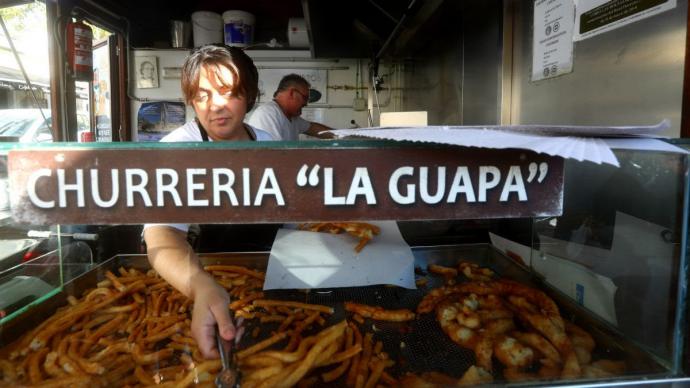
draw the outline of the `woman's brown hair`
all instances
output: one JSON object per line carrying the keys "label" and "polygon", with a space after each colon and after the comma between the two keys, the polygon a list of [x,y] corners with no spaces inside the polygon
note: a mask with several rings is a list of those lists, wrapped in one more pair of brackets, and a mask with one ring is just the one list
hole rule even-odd
{"label": "woman's brown hair", "polygon": [[198,91],[200,73],[202,66],[210,70],[222,66],[228,68],[233,74],[235,81],[232,92],[243,96],[247,103],[247,112],[251,110],[255,104],[258,93],[258,72],[252,60],[242,49],[223,45],[206,45],[193,50],[183,63],[181,85],[185,101],[190,106]]}

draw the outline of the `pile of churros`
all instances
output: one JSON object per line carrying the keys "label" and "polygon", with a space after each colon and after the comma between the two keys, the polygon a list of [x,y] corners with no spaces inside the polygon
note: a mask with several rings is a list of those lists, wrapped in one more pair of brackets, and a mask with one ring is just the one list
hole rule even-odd
{"label": "pile of churros", "polygon": [[[554,301],[541,291],[513,281],[498,278],[491,270],[468,263],[461,263],[456,267],[428,266],[429,273],[443,277],[445,286],[428,291],[415,310],[390,309],[349,301],[344,302],[345,318],[333,324],[335,309],[330,306],[267,298],[263,290],[264,272],[237,265],[212,265],[204,267],[231,295],[230,309],[245,321],[245,337],[236,353],[244,387],[302,387],[332,385],[363,388],[394,386],[422,387],[437,384],[461,385],[492,382],[497,375],[510,382],[585,377],[592,378],[622,375],[627,367],[624,362],[605,359],[593,361],[594,339],[585,330],[562,318]],[[114,273],[107,271],[95,289],[86,290],[80,298],[69,296],[67,305],[8,347],[0,360],[1,386],[71,387],[76,386],[150,386],[179,387],[211,385],[220,367],[220,360],[205,360],[200,353],[190,331],[192,303],[152,271],[120,268]],[[376,327],[366,320],[406,323],[434,311],[441,330],[457,345],[474,351],[477,361],[461,378],[446,376],[433,371],[418,375],[404,374],[396,378],[390,372],[395,362],[375,335]]]}
{"label": "pile of churros", "polygon": [[[175,290],[152,270],[144,273],[135,269],[120,268],[117,275],[109,271],[96,288],[85,291],[81,298],[68,297],[69,305],[58,310],[54,315],[10,345],[4,359],[0,359],[1,385],[17,385],[54,387],[65,386],[162,386],[181,387],[211,384],[220,367],[220,360],[207,360],[202,357],[190,332],[192,302]],[[303,386],[318,385],[347,377],[347,386],[375,387],[383,382],[392,386],[396,381],[384,369],[393,365],[380,342],[374,342],[371,333],[362,334],[354,323],[345,321],[326,327],[326,320],[334,311],[333,307],[291,301],[266,299],[262,290],[265,273],[244,267],[232,265],[212,265],[205,267],[231,295],[230,307],[237,317],[243,317],[255,344],[238,351],[237,356],[243,376],[242,385],[248,387]]]}
{"label": "pile of churros", "polygon": [[79,300],[73,296],[68,297],[68,304],[13,344],[8,359],[1,360],[3,383],[51,387],[70,386],[144,386],[157,384],[186,386],[199,381],[211,381],[221,364],[218,360],[204,360],[190,334],[190,316],[191,301],[174,289],[152,271],[145,273],[132,269],[119,268],[119,277],[109,271],[96,288],[86,291]]}
{"label": "pile of churros", "polygon": [[383,385],[394,386],[398,382],[384,370],[395,364],[384,350],[381,340],[374,342],[372,333],[368,332],[363,335],[356,324],[344,320],[336,324],[328,327],[316,334],[302,339],[296,349],[288,349],[290,345],[282,350],[264,350],[269,346],[282,341],[285,337],[284,332],[276,333],[271,337],[237,354],[242,372],[242,388],[262,387],[321,386],[331,383],[344,376],[346,386],[371,388]]}
{"label": "pile of churros", "polygon": [[367,243],[380,233],[380,229],[378,226],[362,222],[323,222],[321,223],[303,223],[298,226],[300,230],[329,233],[334,234],[339,234],[344,232],[360,239],[354,250],[359,253]]}

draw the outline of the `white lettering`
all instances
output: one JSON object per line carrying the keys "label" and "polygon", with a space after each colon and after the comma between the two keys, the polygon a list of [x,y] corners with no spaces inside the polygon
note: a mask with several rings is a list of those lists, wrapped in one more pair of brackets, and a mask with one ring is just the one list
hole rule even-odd
{"label": "white lettering", "polygon": [[255,199],[254,206],[261,206],[264,196],[269,195],[274,195],[279,206],[284,206],[285,202],[283,197],[274,172],[272,168],[269,168],[264,171]]}
{"label": "white lettering", "polygon": [[438,167],[437,172],[437,187],[436,192],[433,196],[429,194],[428,167],[420,167],[420,196],[423,201],[428,204],[436,204],[440,202],[443,198],[445,191],[445,174],[446,170],[445,167]]}
{"label": "white lettering", "polygon": [[345,196],[335,197],[333,194],[333,187],[334,183],[333,176],[333,168],[324,168],[324,205],[345,205]]}
{"label": "white lettering", "polygon": [[39,198],[36,192],[36,188],[38,180],[43,177],[49,177],[52,175],[52,171],[49,169],[43,168],[35,171],[30,175],[27,181],[27,192],[31,202],[35,205],[40,208],[55,208],[55,200],[45,201]]}
{"label": "white lettering", "polygon": [[[145,187],[148,183],[148,176],[145,170],[141,169],[125,169],[125,184],[127,192],[126,197],[126,203],[127,207],[134,207],[134,192],[139,193],[146,207],[151,207],[152,203]],[[134,182],[134,176],[138,176],[140,181],[137,185]]]}
{"label": "white lettering", "polygon": [[[182,206],[182,202],[176,187],[179,181],[179,177],[178,172],[172,169],[162,168],[160,169],[156,169],[157,194],[156,199],[156,206],[165,206],[165,199],[164,194],[167,193],[172,197],[175,206]],[[165,177],[169,177],[169,183],[165,183]]]}
{"label": "white lettering", "polygon": [[106,201],[103,200],[101,196],[99,182],[99,170],[95,169],[91,169],[90,173],[91,189],[92,198],[95,204],[99,207],[104,208],[108,208],[114,206],[119,198],[119,178],[118,180],[119,172],[117,169],[111,169],[111,197]]}
{"label": "white lettering", "polygon": [[206,169],[186,169],[187,181],[187,206],[208,206],[209,200],[195,199],[195,191],[203,191],[205,186],[203,183],[195,183],[194,178],[198,175],[206,175]]}
{"label": "white lettering", "polygon": [[248,168],[243,168],[242,173],[243,171],[243,205],[246,206],[250,206],[251,204],[251,199],[250,176],[250,169]]}
{"label": "white lettering", "polygon": [[355,173],[347,197],[346,202],[349,206],[355,204],[357,196],[364,195],[368,205],[376,204],[376,200],[370,178],[366,167],[359,167],[355,169]]}
{"label": "white lettering", "polygon": [[75,169],[76,182],[72,184],[65,183],[65,169],[57,169],[58,186],[58,199],[59,207],[63,208],[67,206],[67,201],[66,197],[67,191],[75,191],[77,195],[77,207],[85,207],[84,195],[83,176],[83,169]]}
{"label": "white lettering", "polygon": [[465,166],[461,166],[457,168],[447,199],[447,203],[455,203],[457,198],[458,194],[465,193],[468,203],[476,202],[473,186],[470,177],[468,168]]}
{"label": "white lettering", "polygon": [[398,187],[398,181],[404,176],[413,176],[414,172],[413,167],[405,166],[406,167],[401,167],[395,170],[391,176],[388,187],[389,193],[393,201],[399,204],[410,204],[414,203],[415,199],[415,185],[409,183],[406,187],[406,192],[404,195],[399,192]]}
{"label": "white lettering", "polygon": [[[225,168],[212,169],[213,189],[213,206],[221,206],[221,194],[222,192],[226,194],[230,202],[234,206],[238,206],[238,200],[232,187],[235,181],[235,175],[232,170]],[[221,183],[220,180],[221,175],[226,177],[226,183]]]}
{"label": "white lettering", "polygon": [[518,195],[518,200],[522,202],[526,201],[527,199],[524,183],[519,166],[511,166],[508,172],[504,186],[500,197],[500,201],[503,202],[507,201],[509,196],[511,192],[516,192]]}
{"label": "white lettering", "polygon": [[[500,171],[497,167],[493,166],[480,166],[479,171],[479,202],[486,202],[486,194],[488,190],[494,188],[499,184],[500,180]],[[490,174],[491,178],[492,179],[488,179]]]}

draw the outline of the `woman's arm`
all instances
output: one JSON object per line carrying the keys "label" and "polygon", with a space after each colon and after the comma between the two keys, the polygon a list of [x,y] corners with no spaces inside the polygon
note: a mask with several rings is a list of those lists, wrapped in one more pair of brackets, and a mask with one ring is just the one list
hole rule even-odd
{"label": "woman's arm", "polygon": [[175,288],[188,297],[193,299],[192,280],[194,277],[201,276],[203,271],[198,258],[186,240],[186,234],[181,231],[171,227],[165,226],[153,226],[145,229],[144,234],[144,238],[146,242],[148,258],[151,265],[159,274]]}
{"label": "woman's arm", "polygon": [[215,347],[215,326],[217,322],[222,337],[228,341],[235,337],[235,328],[231,320],[229,312],[229,297],[227,293],[201,265],[197,256],[187,242],[185,232],[166,226],[152,226],[145,229],[144,233],[149,261],[154,269],[175,288],[188,297],[194,300],[192,319],[192,334],[197,341],[200,350],[205,357],[212,358],[219,356]]}

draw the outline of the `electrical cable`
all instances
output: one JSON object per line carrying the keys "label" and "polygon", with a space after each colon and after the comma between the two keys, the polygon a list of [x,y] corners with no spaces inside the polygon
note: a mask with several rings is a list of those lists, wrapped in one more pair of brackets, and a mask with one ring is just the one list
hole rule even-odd
{"label": "electrical cable", "polygon": [[360,97],[359,94],[359,86],[360,68],[360,59],[357,59],[356,81],[355,85],[356,97],[357,99]]}
{"label": "electrical cable", "polygon": [[378,111],[379,120],[380,120],[381,112],[380,106],[379,104],[377,88],[378,88],[377,82],[377,78],[376,76],[372,76],[372,82],[374,95],[376,103],[376,107]]}

